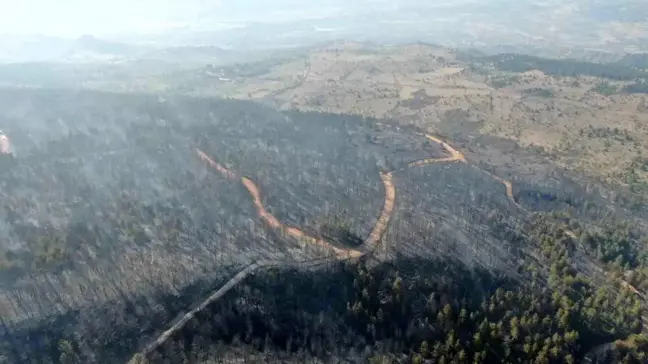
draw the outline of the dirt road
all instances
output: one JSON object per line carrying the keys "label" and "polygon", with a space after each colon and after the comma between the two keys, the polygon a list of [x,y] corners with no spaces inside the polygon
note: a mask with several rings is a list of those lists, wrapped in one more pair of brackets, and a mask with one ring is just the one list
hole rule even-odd
{"label": "dirt road", "polygon": [[527,210],[517,202],[514,195],[513,190],[513,186],[511,181],[504,179],[500,177],[473,164],[472,167],[488,175],[494,179],[498,181],[504,185],[506,189],[506,194],[509,200],[517,207],[521,209]]}
{"label": "dirt road", "polygon": [[[298,228],[286,226],[267,210],[263,204],[259,187],[248,177],[240,176],[235,172],[221,165],[200,149],[195,149],[198,157],[227,178],[233,181],[239,179],[250,194],[259,216],[270,228],[280,230],[286,235],[297,239],[306,244],[317,245],[332,251],[338,261],[359,258],[371,252],[377,247],[389,224],[395,208],[396,189],[393,183],[393,172],[380,173],[380,177],[384,185],[385,195],[383,208],[370,234],[359,249],[346,249],[337,247],[325,240],[310,236]],[[179,319],[141,352],[136,355],[145,357],[159,347],[174,333],[179,330],[199,312],[203,310],[216,301],[251,274],[260,268],[278,266],[312,267],[330,262],[330,257],[305,261],[297,261],[289,259],[271,260],[259,260],[249,265],[234,276],[228,282],[189,312]],[[407,164],[410,168],[424,166],[428,164],[458,162],[468,164],[465,155],[446,142],[429,134],[425,134],[426,138],[441,145],[451,156],[446,157],[420,159]],[[517,207],[524,209],[516,201],[513,193],[512,182],[497,176],[480,168],[476,165],[471,166],[482,171],[506,186],[506,195]]]}
{"label": "dirt road", "polygon": [[[439,144],[452,155],[450,157],[438,158],[428,158],[415,161],[408,164],[408,167],[412,167],[421,166],[432,163],[445,162],[452,162],[457,161],[468,164],[468,161],[463,153],[459,151],[446,142],[438,138],[428,134],[425,134],[426,138]],[[519,208],[524,209],[516,200],[513,191],[513,186],[511,181],[502,178],[490,172],[485,170],[474,164],[471,164],[472,167],[488,175],[503,184],[506,189],[506,194],[510,201]]]}
{"label": "dirt road", "polygon": [[[231,180],[239,179],[250,194],[258,214],[263,221],[271,228],[280,230],[286,235],[297,239],[305,243],[318,245],[334,251],[336,260],[345,260],[359,258],[371,252],[377,247],[389,224],[395,208],[396,189],[393,183],[393,172],[379,173],[384,186],[385,196],[383,208],[370,234],[359,249],[345,249],[337,247],[327,241],[310,236],[298,228],[286,226],[270,213],[266,209],[262,202],[260,189],[252,180],[246,177],[239,177],[237,173],[221,165],[200,149],[195,149],[198,157],[227,178]],[[198,313],[216,301],[252,273],[263,267],[282,266],[290,266],[307,267],[320,265],[329,262],[329,258],[308,261],[278,260],[261,260],[250,264],[233,277],[229,281],[200,304],[179,319],[150,344],[138,355],[145,357],[165,342],[170,337],[179,330]],[[433,158],[428,158],[410,163],[410,167],[421,166],[429,164],[458,161],[465,162],[465,156],[444,141],[426,134],[427,138],[441,144],[451,157]]]}

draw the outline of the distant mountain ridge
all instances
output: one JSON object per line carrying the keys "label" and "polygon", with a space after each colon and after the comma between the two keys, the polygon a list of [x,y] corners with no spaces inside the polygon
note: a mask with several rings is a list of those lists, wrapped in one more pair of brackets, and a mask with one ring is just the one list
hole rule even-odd
{"label": "distant mountain ridge", "polygon": [[187,62],[212,58],[222,56],[228,53],[226,49],[214,46],[181,46],[179,47],[170,47],[157,50],[147,53],[140,58],[146,59],[167,60],[171,60],[175,62]]}
{"label": "distant mountain ridge", "polygon": [[153,47],[116,42],[102,40],[90,35],[84,35],[75,41],[70,52],[94,52],[100,54],[111,54],[116,56],[131,57],[135,57],[140,56],[154,49]]}
{"label": "distant mountain ridge", "polygon": [[0,62],[10,62],[14,63],[23,62],[63,62],[91,56],[98,58],[118,58],[138,56],[152,50],[147,46],[134,45],[101,40],[89,35],[85,35],[77,39],[67,39],[37,35],[27,36],[0,36],[0,47],[4,50],[0,56]]}
{"label": "distant mountain ridge", "polygon": [[213,46],[180,46],[172,47],[158,46],[112,41],[100,39],[91,35],[85,35],[75,39],[65,39],[35,35],[33,36],[0,36],[0,49],[4,50],[0,55],[0,63],[22,63],[45,62],[78,63],[107,62],[116,62],[142,59],[178,62],[208,59],[224,55],[227,51],[221,48]]}

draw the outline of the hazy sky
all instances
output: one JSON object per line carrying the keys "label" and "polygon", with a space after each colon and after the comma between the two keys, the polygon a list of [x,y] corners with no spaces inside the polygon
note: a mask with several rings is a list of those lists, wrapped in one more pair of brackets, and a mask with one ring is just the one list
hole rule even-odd
{"label": "hazy sky", "polygon": [[189,0],[38,0],[0,0],[0,33],[22,34],[29,33],[38,33],[61,36],[76,36],[88,33],[97,34],[147,31],[177,25],[195,18],[200,12],[201,8],[209,8],[203,4],[215,4],[219,1]]}
{"label": "hazy sky", "polygon": [[[502,9],[508,9],[511,4],[530,3],[542,3],[547,4],[560,3],[565,0],[0,0],[0,34],[39,34],[68,37],[77,37],[84,34],[90,34],[100,36],[133,33],[146,33],[188,26],[200,28],[214,27],[223,22],[252,22],[267,21],[280,22],[290,20],[324,17],[337,17],[343,15],[380,11],[390,14],[398,14],[402,11],[414,9],[432,20],[439,9],[449,6],[464,12],[474,11],[476,5]],[[642,2],[646,0],[570,0],[575,3],[592,2]]]}
{"label": "hazy sky", "polygon": [[359,6],[368,6],[386,2],[386,0],[354,0],[351,5],[344,5],[349,1],[337,0],[311,0],[307,1],[295,0],[0,0],[0,34],[26,34],[33,33],[69,37],[74,37],[85,34],[103,35],[107,34],[156,31],[190,24],[199,26],[221,21],[237,21],[282,20],[287,17],[299,17],[335,15],[335,11],[342,11],[341,7],[351,8]]}

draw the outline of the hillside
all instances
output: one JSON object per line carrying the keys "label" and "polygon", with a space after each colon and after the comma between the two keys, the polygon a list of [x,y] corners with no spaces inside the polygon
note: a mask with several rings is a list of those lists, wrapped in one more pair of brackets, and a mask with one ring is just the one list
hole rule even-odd
{"label": "hillside", "polygon": [[[556,186],[540,175],[512,179],[478,157],[477,151],[458,147],[453,138],[439,137],[414,127],[395,127],[374,119],[314,112],[278,111],[252,102],[81,91],[5,89],[0,93],[2,120],[23,120],[4,129],[16,147],[16,154],[2,156],[2,279],[3,356],[11,362],[123,362],[138,351],[154,362],[178,362],[177,349],[196,359],[262,350],[269,355],[285,355],[287,338],[281,332],[307,336],[291,343],[309,357],[352,350],[358,361],[368,359],[361,346],[347,344],[359,336],[371,355],[402,355],[423,345],[420,338],[433,342],[454,332],[460,341],[444,355],[475,356],[484,363],[504,354],[528,350],[511,342],[510,352],[500,345],[508,335],[503,327],[488,339],[494,355],[462,340],[475,335],[482,318],[494,323],[514,318],[503,309],[538,314],[546,333],[571,336],[570,341],[555,342],[555,358],[584,356],[599,343],[622,340],[642,330],[643,303],[619,279],[601,272],[632,270],[631,284],[641,288],[646,265],[641,225],[628,229],[611,219],[640,219],[645,215],[617,208],[563,175]],[[436,305],[474,316],[466,327],[446,312],[443,332],[427,328],[413,336],[402,336],[416,320],[427,320],[417,308],[431,292],[447,292]],[[402,279],[412,294],[398,293],[406,312],[383,306],[383,284]],[[540,306],[521,302],[498,303],[503,311],[478,309],[490,295],[528,295],[530,301],[554,297]],[[195,329],[218,317],[229,322],[227,331],[213,331],[206,342]],[[361,333],[375,315],[394,315],[389,324]],[[468,299],[453,287],[457,279],[483,292]],[[573,325],[554,324],[543,319],[567,312]],[[419,279],[427,269],[442,269],[433,281]],[[533,358],[554,349],[552,344],[525,353]],[[199,305],[212,289],[216,297],[209,305]],[[342,330],[348,337],[341,342],[330,333]],[[283,316],[281,331],[269,319]],[[441,354],[419,351],[420,360]],[[563,303],[569,289],[581,292]],[[374,277],[360,284],[355,274]],[[185,337],[183,349],[176,348],[178,337]],[[524,325],[531,336],[541,329]],[[252,319],[254,331],[241,331]],[[314,316],[322,323],[313,331]],[[319,304],[307,300],[326,296]],[[391,341],[392,349],[377,349]],[[292,293],[277,293],[292,286]]]}
{"label": "hillside", "polygon": [[164,89],[194,94],[212,94],[238,98],[270,101],[285,109],[352,114],[391,120],[400,125],[414,125],[420,128],[431,128],[451,136],[465,148],[478,151],[479,155],[499,168],[513,168],[515,173],[524,173],[525,166],[521,163],[508,164],[508,158],[500,158],[512,145],[535,151],[535,163],[547,163],[565,170],[574,177],[624,188],[640,195],[647,190],[648,176],[644,167],[644,157],[648,152],[648,109],[645,96],[646,64],[640,56],[628,56],[612,63],[592,63],[576,60],[558,60],[511,54],[485,56],[429,45],[384,47],[353,43],[338,43],[311,51],[307,56],[267,67],[257,63],[260,72],[249,75],[240,67],[225,68],[223,73],[228,80],[220,81],[204,73],[201,80],[188,84],[165,77],[157,83]]}
{"label": "hillside", "polygon": [[[626,56],[607,64],[510,54],[488,55],[421,44],[393,47],[338,43],[308,51],[294,51],[252,62],[226,65],[144,67],[142,63],[101,68],[40,64],[19,64],[0,67],[0,111],[1,128],[11,141],[11,154],[0,155],[0,359],[10,363],[97,363],[332,362],[420,363],[565,362],[644,362],[648,351],[646,338],[648,274],[648,172],[645,167],[648,109],[643,93],[646,66],[641,56]],[[193,59],[209,59],[221,53],[218,48],[175,49]],[[158,54],[159,58],[173,57],[174,49]]]}

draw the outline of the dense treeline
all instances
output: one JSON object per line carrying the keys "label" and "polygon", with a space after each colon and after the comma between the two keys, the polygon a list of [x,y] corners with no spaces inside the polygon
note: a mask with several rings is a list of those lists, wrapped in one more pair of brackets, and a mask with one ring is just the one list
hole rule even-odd
{"label": "dense treeline", "polygon": [[648,71],[624,64],[609,63],[607,64],[582,61],[570,59],[551,59],[519,54],[501,54],[483,58],[482,61],[491,62],[500,70],[512,72],[525,72],[533,70],[539,70],[549,75],[573,77],[583,75],[607,78],[617,80],[631,80],[644,78],[648,78]]}
{"label": "dense treeline", "polygon": [[625,56],[620,60],[614,63],[621,65],[645,70],[648,69],[648,54],[644,53],[638,53],[634,54],[629,54]]}
{"label": "dense treeline", "polygon": [[[637,295],[613,281],[587,277],[576,271],[578,242],[566,234],[569,222],[565,217],[539,216],[530,227],[530,243],[535,245],[541,255],[538,262],[519,266],[525,282],[516,281],[477,269],[467,269],[457,262],[401,259],[371,267],[364,264],[339,266],[337,270],[325,274],[276,271],[258,275],[208,312],[202,314],[185,330],[177,334],[170,343],[147,359],[151,362],[170,363],[190,362],[224,356],[230,346],[248,346],[246,357],[258,352],[274,352],[276,357],[290,353],[304,353],[333,363],[348,357],[360,362],[389,362],[490,363],[494,362],[575,363],[601,344],[620,340],[611,352],[625,362],[641,363],[648,353],[642,337],[633,335],[641,330],[641,303]],[[543,270],[549,270],[548,281],[543,280]]]}
{"label": "dense treeline", "polygon": [[535,88],[525,89],[523,92],[526,94],[533,96],[545,98],[550,98],[554,96],[554,92],[550,89],[544,88]]}
{"label": "dense treeline", "polygon": [[644,81],[640,81],[623,87],[622,91],[628,93],[641,93],[648,94],[648,82]]}
{"label": "dense treeline", "polygon": [[[502,276],[451,260],[438,261],[401,257],[389,263],[374,264],[364,261],[354,264],[340,263],[319,271],[276,269],[258,272],[231,291],[207,311],[200,313],[181,331],[149,357],[136,359],[143,362],[164,363],[222,362],[234,351],[239,358],[252,361],[261,355],[269,361],[294,360],[303,362],[308,360],[405,363],[441,362],[450,363],[576,363],[600,347],[608,348],[601,354],[614,359],[612,362],[640,363],[646,360],[648,346],[644,337],[640,335],[643,311],[639,297],[616,280],[599,274],[582,274],[578,269],[587,263],[588,256],[597,257],[581,242],[604,241],[609,234],[586,233],[580,224],[565,215],[536,215],[529,225],[516,227],[535,253],[525,257],[518,267],[519,279]],[[150,333],[154,320],[138,311],[138,302],[129,302],[112,326],[121,335],[104,337],[104,344],[86,342],[91,336],[81,336],[68,331],[48,331],[48,348],[32,359],[40,363],[83,362],[89,354],[87,347],[97,347],[95,360],[122,360],[138,345],[137,327],[145,328]],[[186,297],[167,296],[159,301],[170,314],[189,302]],[[27,333],[12,332],[14,342],[30,345]],[[620,225],[612,235],[622,235],[624,230],[632,241],[640,237]],[[621,238],[604,244],[624,246]],[[8,359],[14,354],[6,347],[2,350]],[[124,331],[124,324],[132,331]]]}
{"label": "dense treeline", "polygon": [[[364,265],[345,266],[331,278],[308,278],[293,272],[279,272],[250,283],[237,292],[247,302],[268,302],[264,292],[280,293],[274,302],[251,309],[237,306],[235,323],[248,329],[243,333],[231,333],[231,326],[223,327],[223,305],[198,320],[201,330],[190,329],[177,336],[175,342],[149,359],[153,362],[178,362],[195,360],[197,355],[223,356],[222,350],[234,342],[247,344],[258,350],[306,353],[333,361],[354,357],[357,361],[421,363],[427,361],[451,363],[474,362],[534,362],[539,363],[578,362],[601,344],[615,342],[605,354],[621,362],[640,363],[647,359],[645,339],[634,334],[641,330],[641,303],[637,295],[614,281],[595,277],[589,278],[577,272],[579,243],[575,236],[567,234],[570,228],[580,231],[581,227],[564,215],[538,215],[528,229],[530,240],[542,256],[537,263],[520,265],[520,271],[526,278],[524,285],[480,270],[467,270],[457,263],[403,260],[370,268]],[[212,315],[217,315],[220,330],[229,331],[229,337],[215,348],[199,332],[212,333],[218,329],[204,326]],[[318,297],[339,297],[347,304],[343,319],[339,301],[328,298],[323,306]],[[581,240],[605,240],[605,236],[582,234]],[[287,298],[296,311],[282,309]],[[544,269],[550,270],[547,283],[542,278]],[[610,246],[624,245],[617,240],[605,243]],[[619,226],[617,236],[626,230]]]}
{"label": "dense treeline", "polygon": [[617,127],[609,128],[611,127],[599,127],[595,128],[590,125],[589,128],[579,130],[581,136],[585,135],[589,138],[611,138],[622,143],[625,142],[633,141],[634,137],[626,130],[622,130]]}

